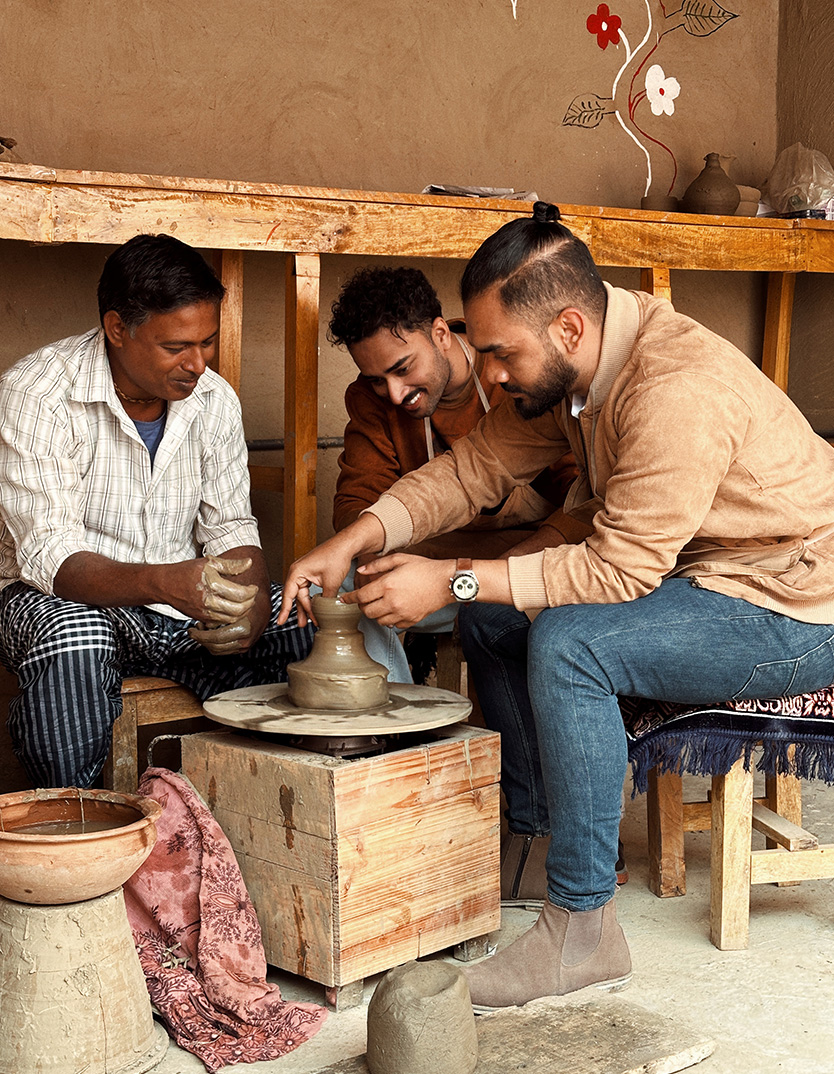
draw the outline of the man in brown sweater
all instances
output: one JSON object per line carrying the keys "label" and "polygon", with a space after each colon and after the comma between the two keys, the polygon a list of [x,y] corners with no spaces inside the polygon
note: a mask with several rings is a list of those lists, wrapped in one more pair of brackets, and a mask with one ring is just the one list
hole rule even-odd
{"label": "man in brown sweater", "polygon": [[[402,625],[454,600],[467,602],[460,623],[467,656],[489,725],[502,728],[502,750],[529,748],[528,726],[533,723],[552,834],[547,862],[548,898],[534,927],[497,956],[466,972],[474,1004],[497,1008],[593,987],[622,988],[630,976],[630,955],[614,909],[619,802],[627,761],[625,734],[617,700],[622,695],[699,704],[809,693],[834,683],[834,449],[816,435],[792,402],[732,345],[674,310],[668,301],[603,285],[586,246],[559,223],[556,207],[537,203],[532,220],[514,220],[485,241],[468,265],[460,284],[470,341],[489,358],[487,375],[501,383],[516,405],[497,408],[450,452],[402,479],[353,525],[290,567],[284,600],[305,596],[311,581],[333,593],[346,559],[367,550],[384,554],[365,574],[374,579],[350,597],[381,622]],[[460,523],[568,447],[573,446],[581,471],[567,498],[565,511],[593,527],[587,539],[507,560],[434,562],[388,552]]]}
{"label": "man in brown sweater", "polygon": [[[332,308],[328,336],[334,344],[346,346],[360,373],[344,393],[348,415],[333,511],[334,529],[341,532],[399,479],[444,452],[473,429],[490,409],[507,399],[499,385],[484,378],[485,358],[470,348],[462,321],[444,321],[439,298],[424,273],[414,268],[364,268],[348,279]],[[485,508],[462,528],[467,535],[463,544],[458,531],[422,543],[420,553],[431,556],[434,551],[455,555],[459,548],[475,549],[486,558],[537,550],[564,541],[563,526],[572,524],[559,509],[577,471],[572,455],[568,454],[545,468],[532,482],[513,488],[498,506]]]}

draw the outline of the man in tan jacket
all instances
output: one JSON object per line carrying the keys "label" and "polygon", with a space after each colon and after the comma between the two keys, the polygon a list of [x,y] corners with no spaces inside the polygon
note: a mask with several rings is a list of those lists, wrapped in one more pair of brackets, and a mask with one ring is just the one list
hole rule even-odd
{"label": "man in tan jacket", "polygon": [[[516,405],[497,408],[449,453],[403,479],[346,530],[290,567],[284,599],[306,601],[310,581],[334,593],[347,557],[380,550],[372,581],[351,597],[382,622],[405,624],[455,599],[468,605],[460,619],[467,657],[489,725],[501,730],[503,751],[529,750],[532,725],[541,765],[538,789],[546,797],[552,836],[547,862],[548,898],[534,928],[495,957],[466,971],[474,1004],[495,1008],[596,987],[621,988],[631,975],[630,954],[613,906],[620,796],[628,756],[617,695],[695,703],[805,693],[834,683],[834,450],[815,434],[795,406],[737,349],[655,297],[604,286],[585,245],[559,223],[556,207],[536,203],[533,219],[512,221],[484,242],[468,265],[460,284],[470,340]],[[593,527],[586,540],[503,561],[428,561],[389,552],[461,522],[568,447],[573,448],[581,473],[566,499],[566,511]]]}

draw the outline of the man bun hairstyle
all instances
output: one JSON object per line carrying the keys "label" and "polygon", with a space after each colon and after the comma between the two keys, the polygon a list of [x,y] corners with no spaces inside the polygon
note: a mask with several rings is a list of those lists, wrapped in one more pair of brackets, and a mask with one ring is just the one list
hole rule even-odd
{"label": "man bun hairstyle", "polygon": [[552,204],[541,201],[534,202],[532,217],[534,221],[541,224],[558,222],[561,218],[561,214],[559,208]]}
{"label": "man bun hairstyle", "polygon": [[434,289],[424,274],[418,269],[402,267],[398,268],[364,268],[357,271],[343,286],[338,298],[332,305],[327,337],[333,344],[350,346],[372,336],[381,328],[387,328],[400,338],[403,331],[422,331],[428,335],[435,319],[442,316],[442,307]]}
{"label": "man bun hairstyle", "polygon": [[465,268],[460,285],[461,296],[464,303],[497,286],[500,299],[507,310],[542,332],[564,308],[576,307],[598,324],[603,322],[607,300],[605,289],[587,246],[560,222],[561,214],[558,206],[537,200],[530,217],[519,218],[506,223],[482,243]]}
{"label": "man bun hairstyle", "polygon": [[116,249],[106,260],[98,285],[98,306],[102,322],[105,313],[112,310],[118,314],[131,335],[153,315],[168,313],[187,306],[203,302],[221,303],[225,289],[200,253],[194,248],[167,234],[139,234]]}

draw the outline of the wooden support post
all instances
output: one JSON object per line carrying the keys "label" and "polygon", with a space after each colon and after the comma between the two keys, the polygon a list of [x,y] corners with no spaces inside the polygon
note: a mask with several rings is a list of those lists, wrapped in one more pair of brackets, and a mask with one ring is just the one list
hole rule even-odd
{"label": "wooden support post", "polygon": [[320,290],[320,259],[318,254],[290,254],[287,260],[286,288],[285,371],[284,539],[284,571],[298,557],[312,548],[316,542],[316,486],[319,300]]}
{"label": "wooden support post", "polygon": [[325,988],[325,998],[327,1005],[339,1012],[360,1006],[364,998],[364,978],[349,983]]}
{"label": "wooden support post", "polygon": [[671,301],[670,270],[666,267],[655,266],[640,269],[640,288],[657,297],[665,298]]}
{"label": "wooden support post", "polygon": [[134,694],[122,694],[123,711],[113,724],[111,748],[101,778],[101,785],[116,792],[133,794],[137,793],[138,773],[137,755],[138,751],[137,700]]}
{"label": "wooden support post", "polygon": [[791,327],[796,274],[785,272],[770,272],[768,276],[767,302],[762,365],[762,371],[779,387],[787,393],[789,368]]}
{"label": "wooden support post", "polygon": [[721,950],[740,950],[747,947],[748,941],[751,865],[752,812],[753,804],[753,770],[744,770],[744,758],[740,758],[726,775],[713,777],[710,888],[710,937],[713,944]]}
{"label": "wooden support post", "polygon": [[[801,828],[802,822],[802,800],[801,781],[794,776],[787,775],[766,776],[766,797],[768,808],[793,824]],[[766,838],[766,847],[774,850],[778,845],[772,838]],[[796,886],[800,881],[781,881],[779,886]],[[788,747],[792,761],[796,746]]]}
{"label": "wooden support post", "polygon": [[236,393],[240,393],[243,306],[243,252],[238,250],[224,250],[222,254],[221,269],[221,281],[226,289],[226,294],[221,307],[219,343],[219,357],[218,372],[234,389]]}
{"label": "wooden support post", "polygon": [[465,940],[458,944],[453,949],[453,955],[457,960],[467,962],[486,957],[490,952],[489,934],[484,934]]}
{"label": "wooden support post", "polygon": [[655,768],[649,772],[647,799],[649,877],[649,889],[659,897],[679,896],[686,894],[682,779],[678,773],[658,774]]}
{"label": "wooden support post", "polygon": [[441,633],[437,635],[436,687],[444,689],[459,693],[466,693],[462,686],[462,677],[464,660],[456,624],[453,633]]}

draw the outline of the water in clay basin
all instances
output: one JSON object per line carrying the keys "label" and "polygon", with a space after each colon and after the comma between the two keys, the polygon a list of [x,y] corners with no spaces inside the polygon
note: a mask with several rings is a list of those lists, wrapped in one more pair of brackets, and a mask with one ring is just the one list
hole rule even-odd
{"label": "water in clay basin", "polygon": [[19,825],[10,830],[15,834],[28,835],[47,835],[62,836],[94,833],[126,826],[139,818],[128,817],[123,819],[108,818],[94,819],[53,821]]}

